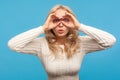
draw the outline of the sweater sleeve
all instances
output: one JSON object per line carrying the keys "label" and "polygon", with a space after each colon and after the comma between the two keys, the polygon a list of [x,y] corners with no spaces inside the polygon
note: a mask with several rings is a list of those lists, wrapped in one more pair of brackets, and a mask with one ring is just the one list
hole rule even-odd
{"label": "sweater sleeve", "polygon": [[17,51],[15,52],[29,53],[36,54],[37,56],[37,52],[39,49],[37,48],[40,48],[40,44],[38,43],[39,41],[37,37],[41,34],[45,32],[44,31],[42,27],[41,26],[36,28],[35,28],[22,33],[14,37],[8,41],[8,47],[12,50]]}
{"label": "sweater sleeve", "polygon": [[93,27],[82,24],[81,25],[79,29],[79,31],[80,31],[86,34],[86,36],[81,37],[81,41],[83,49],[87,52],[86,53],[100,50],[107,49],[107,48],[112,46],[112,44],[113,46],[116,41],[116,38],[114,36],[107,32],[103,31],[99,29],[93,28]]}

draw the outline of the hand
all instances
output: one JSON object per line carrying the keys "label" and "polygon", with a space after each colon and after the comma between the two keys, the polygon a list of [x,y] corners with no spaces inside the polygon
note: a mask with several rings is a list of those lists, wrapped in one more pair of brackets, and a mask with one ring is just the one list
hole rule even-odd
{"label": "hand", "polygon": [[49,14],[49,15],[44,25],[43,26],[44,31],[47,31],[54,28],[55,27],[57,26],[53,23],[52,17],[54,17],[54,14]]}
{"label": "hand", "polygon": [[62,22],[66,27],[74,29],[75,27],[74,23],[73,22],[73,21],[69,15],[65,15],[62,20]]}
{"label": "hand", "polygon": [[[74,14],[68,13],[65,14],[68,15],[71,19],[73,23],[75,29],[78,29],[80,27],[80,23],[79,22],[75,17],[75,16],[72,15]],[[71,27],[73,28],[73,26],[68,26]]]}

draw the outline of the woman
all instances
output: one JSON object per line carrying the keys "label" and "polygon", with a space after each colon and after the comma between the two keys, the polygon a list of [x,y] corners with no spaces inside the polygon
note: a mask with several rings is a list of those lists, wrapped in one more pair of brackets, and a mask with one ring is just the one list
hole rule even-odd
{"label": "woman", "polygon": [[[67,7],[62,5],[58,5],[54,7],[53,7],[50,12],[48,16],[44,25],[37,28],[35,28],[20,34],[12,38],[8,43],[9,48],[15,51],[25,53],[34,54],[38,56],[42,62],[48,75],[48,80],[79,80],[78,72],[79,72],[82,61],[85,54],[96,51],[101,50],[107,49],[107,48],[112,46],[116,41],[115,37],[112,35],[104,31],[79,23],[72,11]],[[82,32],[86,34],[86,36],[80,36],[79,37],[78,32]],[[45,35],[45,37],[37,37],[40,35],[44,33]]]}

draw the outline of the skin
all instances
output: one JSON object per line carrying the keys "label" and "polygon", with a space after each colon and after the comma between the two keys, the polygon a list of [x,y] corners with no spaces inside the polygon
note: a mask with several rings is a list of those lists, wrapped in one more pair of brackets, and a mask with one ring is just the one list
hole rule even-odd
{"label": "skin", "polygon": [[64,9],[57,9],[55,12],[49,15],[44,25],[43,26],[44,31],[51,30],[52,29],[55,34],[57,38],[57,43],[60,44],[64,44],[64,39],[65,41],[66,36],[69,31],[70,28],[74,29],[78,29],[80,26],[80,24],[74,16],[70,13],[69,13]]}

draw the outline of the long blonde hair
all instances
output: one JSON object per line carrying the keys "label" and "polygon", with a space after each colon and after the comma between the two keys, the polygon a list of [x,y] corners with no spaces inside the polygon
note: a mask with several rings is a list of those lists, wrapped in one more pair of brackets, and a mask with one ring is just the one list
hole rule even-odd
{"label": "long blonde hair", "polygon": [[[80,49],[80,43],[79,45],[80,41],[78,37],[78,35],[79,35],[77,30],[74,30],[70,29],[67,35],[64,45],[64,50],[67,56],[67,58],[71,58],[76,52],[79,47]],[[61,48],[57,46],[56,43],[56,37],[53,31],[51,30],[47,30],[49,31],[45,31],[46,38],[50,49],[53,53],[53,54],[58,55],[57,53],[60,51],[57,51]],[[69,13],[73,14],[73,16],[75,16],[71,9],[66,6],[60,5],[55,5],[57,6],[53,7],[48,15],[48,16],[52,13],[59,9],[63,9],[67,11]]]}

